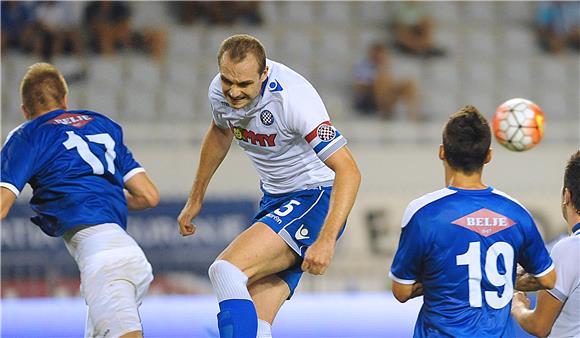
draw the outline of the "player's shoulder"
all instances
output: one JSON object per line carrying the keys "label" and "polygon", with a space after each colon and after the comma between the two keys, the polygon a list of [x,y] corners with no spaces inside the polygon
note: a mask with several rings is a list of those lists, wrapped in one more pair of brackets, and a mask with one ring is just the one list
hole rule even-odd
{"label": "player's shoulder", "polygon": [[428,206],[447,197],[456,193],[456,191],[448,188],[444,188],[439,190],[428,193],[410,202],[407,207],[405,211],[401,225],[404,228],[416,214]]}
{"label": "player's shoulder", "polygon": [[17,138],[18,137],[24,137],[27,133],[27,126],[30,125],[30,121],[28,121],[21,124],[10,131],[7,136],[5,140],[4,145],[6,145],[13,137]]}
{"label": "player's shoulder", "polygon": [[[580,253],[580,235],[572,235],[574,236],[569,236],[562,239],[557,242],[553,247],[551,251],[551,255],[555,258],[556,257],[564,258],[568,256]],[[577,259],[571,258],[575,261]]]}
{"label": "player's shoulder", "polygon": [[305,93],[314,90],[314,88],[310,82],[303,76],[289,67],[281,63],[268,59],[267,64],[269,68],[269,73],[265,89],[265,91],[269,92],[271,96],[279,98],[283,100],[289,97],[299,97]]}
{"label": "player's shoulder", "polygon": [[210,83],[208,90],[208,98],[212,108],[215,110],[222,106],[226,107],[228,104],[222,91],[221,86],[221,82],[220,73],[218,72],[214,77]]}
{"label": "player's shoulder", "polygon": [[510,206],[511,210],[515,212],[519,212],[529,216],[531,217],[531,214],[523,204],[513,197],[502,191],[495,188],[491,190],[492,194],[498,198],[498,200]]}

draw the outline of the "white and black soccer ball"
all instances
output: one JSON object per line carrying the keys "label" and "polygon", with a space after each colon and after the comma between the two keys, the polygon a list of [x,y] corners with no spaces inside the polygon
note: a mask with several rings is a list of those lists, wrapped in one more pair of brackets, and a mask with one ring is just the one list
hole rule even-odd
{"label": "white and black soccer ball", "polygon": [[529,100],[521,98],[515,98],[506,101],[497,107],[492,120],[492,129],[497,141],[509,150],[521,152],[532,148],[540,142],[544,134],[544,114],[541,108],[533,102]]}

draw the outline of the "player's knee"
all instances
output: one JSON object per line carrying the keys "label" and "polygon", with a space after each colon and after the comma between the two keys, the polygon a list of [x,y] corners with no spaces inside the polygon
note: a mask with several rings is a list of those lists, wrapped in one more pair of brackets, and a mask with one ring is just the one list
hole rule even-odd
{"label": "player's knee", "polygon": [[208,274],[210,279],[214,284],[219,281],[227,279],[228,281],[233,279],[242,282],[246,284],[249,278],[237,267],[231,263],[227,261],[223,260],[215,260],[210,266],[208,270]]}

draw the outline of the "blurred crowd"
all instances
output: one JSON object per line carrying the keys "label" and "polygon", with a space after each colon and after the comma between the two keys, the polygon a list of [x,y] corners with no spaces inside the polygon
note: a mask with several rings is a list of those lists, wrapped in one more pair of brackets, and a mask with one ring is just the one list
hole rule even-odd
{"label": "blurred crowd", "polygon": [[[133,18],[137,7],[126,1],[93,1],[89,2],[75,1],[1,1],[1,17],[2,31],[1,35],[2,51],[15,50],[33,54],[44,60],[51,60],[53,56],[64,55],[82,56],[86,53],[109,55],[130,50],[146,54],[158,60],[163,59],[166,46],[166,28],[158,25],[135,25]],[[259,2],[195,1],[171,1],[162,3],[162,9],[167,13],[159,13],[159,16],[167,15],[180,24],[191,24],[198,22],[210,25],[222,25],[240,23],[251,25],[259,25],[263,21],[259,11]]]}
{"label": "blurred crowd", "polygon": [[[401,105],[408,120],[415,121],[423,121],[430,117],[424,112],[419,111],[421,104],[420,89],[417,80],[409,77],[397,78],[393,76],[389,61],[391,50],[402,55],[422,59],[447,56],[447,51],[433,41],[436,30],[436,21],[430,16],[427,3],[416,1],[403,1],[395,4],[391,15],[387,40],[377,41],[368,46],[368,50],[355,65],[353,71],[353,109],[364,115],[374,115],[384,119],[394,119],[396,106]],[[558,54],[568,50],[580,52],[580,1],[544,1],[536,3],[535,18],[531,18],[529,23],[533,28],[537,38],[539,48],[547,53]]]}

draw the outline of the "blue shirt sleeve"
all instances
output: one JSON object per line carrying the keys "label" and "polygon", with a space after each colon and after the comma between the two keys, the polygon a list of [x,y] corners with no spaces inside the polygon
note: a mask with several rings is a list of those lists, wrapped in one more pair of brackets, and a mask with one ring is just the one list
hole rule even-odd
{"label": "blue shirt sleeve", "polygon": [[543,240],[539,232],[535,223],[531,217],[528,217],[527,221],[524,227],[525,231],[525,235],[524,244],[519,258],[519,262],[525,270],[525,271],[534,275],[539,276],[549,272],[553,267],[553,262],[546,248]]}
{"label": "blue shirt sleeve", "polygon": [[393,280],[403,284],[412,284],[416,282],[420,279],[421,271],[421,264],[424,252],[424,245],[420,228],[416,215],[403,228],[400,236],[399,245],[392,264],[390,276]]}
{"label": "blue shirt sleeve", "polygon": [[124,143],[123,138],[123,133],[121,128],[119,126],[119,132],[117,142],[118,146],[117,157],[117,165],[122,176],[124,183],[126,181],[136,173],[144,170],[138,162],[134,158],[131,151],[127,147]]}
{"label": "blue shirt sleeve", "polygon": [[26,184],[34,174],[37,162],[37,147],[33,146],[32,144],[22,132],[16,131],[14,134],[10,135],[1,152],[1,163],[0,186],[6,187],[12,191],[18,196]]}

